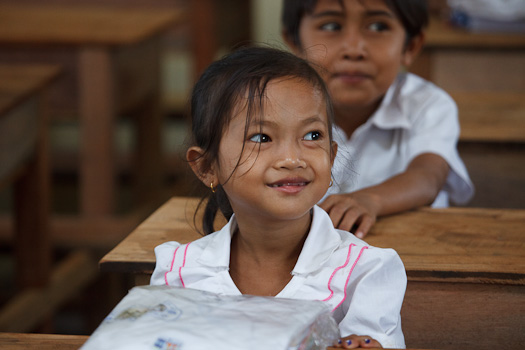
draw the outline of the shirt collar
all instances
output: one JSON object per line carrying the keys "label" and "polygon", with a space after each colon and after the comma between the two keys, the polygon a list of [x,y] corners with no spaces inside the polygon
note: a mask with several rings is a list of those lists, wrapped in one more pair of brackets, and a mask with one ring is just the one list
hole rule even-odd
{"label": "shirt collar", "polygon": [[323,209],[315,205],[314,207],[312,223],[309,234],[305,241],[302,251],[294,268],[291,274],[307,274],[317,270],[322,267],[325,262],[329,259],[331,255],[340,245],[342,241],[340,236],[335,229],[329,216]]}
{"label": "shirt collar", "polygon": [[229,268],[230,256],[231,238],[237,227],[237,223],[234,214],[227,223],[223,228],[212,235],[209,240],[208,244],[204,247],[201,256],[196,260],[204,266],[217,267],[222,267]]}
{"label": "shirt collar", "polygon": [[[316,205],[313,209],[313,216],[310,231],[305,241],[302,251],[294,268],[291,274],[306,274],[317,270],[328,260],[330,256],[337,248],[341,243],[341,238],[335,229],[328,214],[322,209]],[[198,260],[199,264],[212,267],[229,267],[230,257],[231,238],[236,229],[237,225],[234,214],[228,223],[211,237]]]}
{"label": "shirt collar", "polygon": [[400,102],[404,99],[400,98],[402,87],[406,78],[406,73],[400,73],[387,91],[379,107],[371,117],[370,120],[375,126],[381,129],[394,129],[398,128],[409,129],[411,126],[411,122],[408,116],[403,111],[403,106]]}

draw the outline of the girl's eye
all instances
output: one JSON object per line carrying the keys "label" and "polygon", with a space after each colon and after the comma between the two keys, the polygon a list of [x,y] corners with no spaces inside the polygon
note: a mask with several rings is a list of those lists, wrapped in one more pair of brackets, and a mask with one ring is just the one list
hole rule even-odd
{"label": "girl's eye", "polygon": [[341,29],[341,25],[339,23],[333,22],[328,22],[330,23],[326,23],[320,26],[320,29],[324,31],[337,31]]}
{"label": "girl's eye", "polygon": [[304,136],[304,140],[309,141],[315,141],[320,139],[321,137],[321,133],[318,131],[313,131],[308,133]]}
{"label": "girl's eye", "polygon": [[250,141],[258,143],[261,143],[270,142],[271,140],[269,136],[265,134],[256,134],[251,137],[250,136]]}
{"label": "girl's eye", "polygon": [[389,29],[389,27],[386,23],[380,22],[374,22],[368,26],[368,29],[375,32],[380,32],[385,31]]}

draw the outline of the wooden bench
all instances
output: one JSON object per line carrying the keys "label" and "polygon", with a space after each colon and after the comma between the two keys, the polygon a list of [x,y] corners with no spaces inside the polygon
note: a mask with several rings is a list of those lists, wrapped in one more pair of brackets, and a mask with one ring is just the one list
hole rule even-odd
{"label": "wooden bench", "polygon": [[80,252],[70,256],[54,270],[52,266],[51,255],[52,251],[49,233],[49,214],[50,196],[49,182],[48,113],[45,101],[45,90],[57,77],[60,70],[57,66],[41,65],[0,65],[0,188],[14,184],[13,237],[16,285],[18,292],[0,311],[0,331],[30,331],[36,327],[60,305],[95,276],[97,272],[96,265],[90,257]]}
{"label": "wooden bench", "polygon": [[[460,52],[469,53],[477,53],[489,51],[496,52],[504,52],[523,53],[525,50],[525,35],[498,33],[475,33],[459,28],[452,26],[441,18],[431,17],[429,25],[425,33],[425,44],[422,52],[414,64],[411,68],[412,71],[428,80],[434,81],[436,78],[436,64],[440,54],[444,54]],[[496,72],[477,72],[480,74],[496,74]],[[475,56],[473,56],[471,62],[475,61]]]}
{"label": "wooden bench", "polygon": [[452,26],[440,18],[432,17],[426,33],[425,44],[422,52],[410,70],[415,73],[435,83],[450,93],[457,103],[462,130],[460,140],[470,142],[523,142],[525,138],[525,78],[525,64],[525,35],[521,34],[489,33],[491,32],[475,33]]}
{"label": "wooden bench", "polygon": [[160,9],[114,6],[70,4],[69,5],[25,4],[0,4],[0,62],[22,62],[29,63],[50,62],[62,64],[64,73],[50,93],[50,101],[53,117],[78,115],[80,128],[80,155],[79,159],[80,189],[80,214],[75,221],[52,219],[52,233],[67,237],[78,227],[87,228],[92,233],[83,238],[93,237],[92,241],[107,240],[109,236],[118,241],[129,228],[130,221],[135,225],[144,218],[141,208],[132,220],[116,218],[116,169],[118,165],[115,143],[116,116],[124,114],[133,117],[136,133],[136,149],[134,155],[134,192],[136,203],[159,203],[159,193],[163,178],[161,140],[162,115],[159,107],[161,34],[168,28],[182,21],[183,12],[176,9]]}
{"label": "wooden bench", "polygon": [[[492,349],[501,347],[516,348],[525,342],[525,334],[522,330],[525,323],[525,210],[508,210],[464,208],[434,209],[425,208],[380,219],[366,239],[370,244],[381,247],[391,247],[398,251],[406,267],[409,283],[402,312],[404,329],[407,346],[412,347],[449,349]],[[185,243],[200,237],[193,224],[193,216],[198,200],[194,198],[174,197],[162,206],[100,261],[100,269],[107,271],[135,274],[137,284],[147,284],[155,265],[154,247],[164,242],[173,240]],[[217,225],[224,224],[224,218],[218,217]]]}

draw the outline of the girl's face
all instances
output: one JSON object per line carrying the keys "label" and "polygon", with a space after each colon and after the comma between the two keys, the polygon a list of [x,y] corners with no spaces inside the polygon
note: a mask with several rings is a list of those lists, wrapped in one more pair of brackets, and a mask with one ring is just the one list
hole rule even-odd
{"label": "girl's face", "polygon": [[296,53],[320,65],[324,70],[320,72],[328,86],[336,108],[370,108],[378,105],[403,65],[409,65],[419,50],[418,45],[406,44],[406,33],[402,24],[393,11],[381,0],[343,0],[343,7],[338,0],[319,0],[312,14],[308,14],[303,17],[299,28],[300,48],[292,47]]}
{"label": "girl's face", "polygon": [[331,168],[336,149],[331,150],[332,145],[330,140],[325,100],[321,92],[299,79],[287,78],[272,81],[268,84],[264,99],[264,114],[253,118],[245,136],[246,118],[246,109],[237,111],[223,135],[219,149],[219,161],[211,166],[218,182],[222,185],[237,216],[254,217],[272,221],[298,219],[308,215],[311,207],[319,201],[328,189],[331,178]]}

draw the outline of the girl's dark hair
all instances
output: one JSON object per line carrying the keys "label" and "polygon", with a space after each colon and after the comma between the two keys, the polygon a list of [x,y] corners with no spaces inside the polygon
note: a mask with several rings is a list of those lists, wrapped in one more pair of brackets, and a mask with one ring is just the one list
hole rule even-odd
{"label": "girl's dark hair", "polygon": [[[332,140],[333,113],[328,91],[322,79],[316,71],[308,62],[288,52],[266,47],[243,47],[213,63],[206,69],[193,88],[191,99],[191,145],[200,147],[203,151],[200,170],[205,173],[218,158],[220,141],[225,130],[234,114],[245,108],[247,117],[246,128],[256,114],[261,115],[265,97],[265,91],[269,82],[279,78],[299,79],[311,85],[322,93],[326,100],[328,121],[329,139]],[[221,185],[217,185],[215,192],[209,191],[202,224],[204,233],[208,234],[214,231],[213,222],[219,209],[228,220],[233,213],[230,203]]]}
{"label": "girl's dark hair", "polygon": [[[407,43],[415,37],[421,34],[423,28],[427,26],[429,19],[428,5],[426,0],[384,0],[387,6],[395,12],[402,23],[407,34]],[[283,0],[282,18],[283,33],[295,46],[300,48],[301,44],[299,34],[299,26],[305,14],[312,14],[318,0]],[[341,4],[343,7],[343,0],[338,0]]]}

